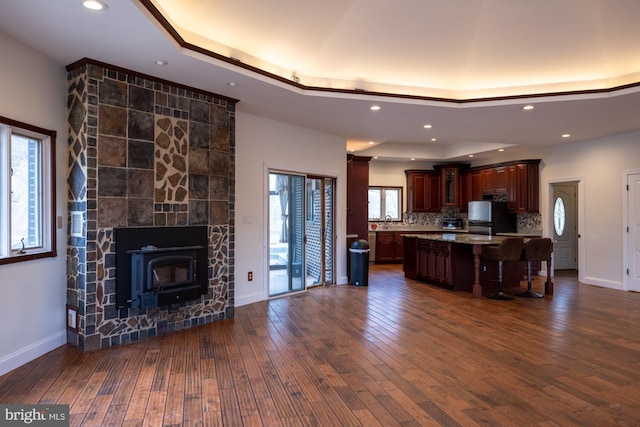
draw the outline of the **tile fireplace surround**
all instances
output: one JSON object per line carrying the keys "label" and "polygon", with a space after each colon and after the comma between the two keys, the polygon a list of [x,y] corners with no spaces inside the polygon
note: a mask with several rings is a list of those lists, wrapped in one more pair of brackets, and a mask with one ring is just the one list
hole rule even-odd
{"label": "tile fireplace surround", "polygon": [[[67,305],[77,309],[78,321],[77,330],[69,330],[67,335],[69,343],[83,350],[93,350],[134,341],[231,317],[234,313],[234,282],[233,267],[235,168],[235,100],[189,88],[90,60],[83,60],[67,66],[68,150],[68,188]],[[157,227],[160,234],[163,227],[196,226],[206,225],[208,232],[208,293],[197,300],[148,309],[116,308],[116,267],[114,227]]]}

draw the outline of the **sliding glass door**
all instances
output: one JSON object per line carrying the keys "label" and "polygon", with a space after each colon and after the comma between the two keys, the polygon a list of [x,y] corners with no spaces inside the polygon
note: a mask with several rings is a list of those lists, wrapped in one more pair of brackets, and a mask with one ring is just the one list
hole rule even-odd
{"label": "sliding glass door", "polygon": [[334,284],[335,254],[334,205],[335,179],[324,177],[308,177],[304,175],[271,171],[269,175],[269,238],[269,297],[305,290],[307,287]]}

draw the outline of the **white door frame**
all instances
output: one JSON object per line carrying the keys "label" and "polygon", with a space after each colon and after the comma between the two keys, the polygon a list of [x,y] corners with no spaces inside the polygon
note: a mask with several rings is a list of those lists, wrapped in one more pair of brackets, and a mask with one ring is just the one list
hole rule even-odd
{"label": "white door frame", "polygon": [[[582,238],[584,234],[583,230],[584,222],[584,196],[583,179],[580,175],[576,177],[570,177],[551,179],[547,180],[547,206],[546,213],[543,217],[544,223],[548,224],[547,236],[553,238],[553,229],[554,225],[553,214],[554,201],[553,188],[553,184],[562,184],[570,182],[577,182],[577,219],[578,223],[577,238],[577,256],[578,282],[584,282],[585,272],[585,243]],[[554,267],[552,265],[552,276]]]}
{"label": "white door frame", "polygon": [[631,267],[629,266],[630,260],[630,247],[628,227],[629,227],[629,217],[628,213],[629,205],[629,191],[627,188],[628,182],[630,175],[640,174],[640,169],[632,169],[628,170],[624,170],[622,180],[622,190],[623,194],[622,199],[623,203],[622,212],[623,256],[622,271],[623,282],[622,285],[624,291],[629,291],[629,276],[627,273],[627,269]]}

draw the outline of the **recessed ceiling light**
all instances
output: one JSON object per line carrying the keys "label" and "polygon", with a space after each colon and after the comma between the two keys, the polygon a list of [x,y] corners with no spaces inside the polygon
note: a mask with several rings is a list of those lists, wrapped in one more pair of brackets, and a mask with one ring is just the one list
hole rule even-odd
{"label": "recessed ceiling light", "polygon": [[415,158],[412,158],[409,160],[414,161],[415,161]]}
{"label": "recessed ceiling light", "polygon": [[369,141],[369,145],[373,145],[376,143],[373,141]]}
{"label": "recessed ceiling light", "polygon": [[469,154],[468,156],[469,158],[473,158],[475,156],[473,154]]}
{"label": "recessed ceiling light", "polygon": [[437,141],[437,138],[431,138],[432,143],[433,142]]}
{"label": "recessed ceiling light", "polygon": [[377,105],[374,105],[369,108],[373,111],[377,111],[381,109],[381,107]]}
{"label": "recessed ceiling light", "polygon": [[525,105],[527,106],[523,106],[522,109],[525,110],[533,110],[535,107],[532,105]]}
{"label": "recessed ceiling light", "polygon": [[227,84],[232,87],[236,87],[237,85],[237,83],[235,82],[228,82]]}
{"label": "recessed ceiling light", "polygon": [[86,0],[84,1],[83,2],[83,6],[88,9],[95,11],[103,11],[109,8],[108,7],[104,2],[103,2],[99,0]]}
{"label": "recessed ceiling light", "polygon": [[506,149],[502,148],[497,151],[501,152],[504,152],[505,150]]}
{"label": "recessed ceiling light", "polygon": [[163,66],[168,64],[168,62],[164,60],[158,59],[159,60],[155,60],[154,62],[156,65]]}
{"label": "recessed ceiling light", "polygon": [[377,156],[372,157],[375,159],[376,159],[380,158]]}
{"label": "recessed ceiling light", "polygon": [[561,137],[563,138],[567,138],[571,137],[571,135],[567,133],[566,134],[562,134]]}
{"label": "recessed ceiling light", "polygon": [[429,124],[425,124],[423,127],[426,129],[430,129],[434,126],[430,124]]}

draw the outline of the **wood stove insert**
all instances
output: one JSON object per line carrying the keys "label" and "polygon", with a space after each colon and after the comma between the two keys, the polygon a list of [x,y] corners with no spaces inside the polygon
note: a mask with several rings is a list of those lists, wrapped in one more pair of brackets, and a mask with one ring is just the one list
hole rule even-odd
{"label": "wood stove insert", "polygon": [[142,309],[173,304],[196,299],[207,292],[208,285],[207,250],[208,245],[207,226],[196,227],[166,227],[120,228],[114,230],[116,245],[116,296],[118,309],[130,307]]}

